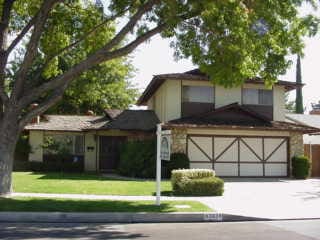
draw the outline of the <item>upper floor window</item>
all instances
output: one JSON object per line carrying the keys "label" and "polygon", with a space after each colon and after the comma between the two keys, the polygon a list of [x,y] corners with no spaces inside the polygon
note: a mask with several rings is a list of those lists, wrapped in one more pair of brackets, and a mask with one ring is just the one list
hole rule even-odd
{"label": "upper floor window", "polygon": [[207,86],[183,86],[183,102],[205,103],[214,103],[214,91],[213,87]]}
{"label": "upper floor window", "polygon": [[185,117],[211,111],[214,109],[214,88],[210,86],[183,86],[182,91],[182,96],[181,113],[182,117]]}
{"label": "upper floor window", "polygon": [[260,89],[254,89],[244,88],[243,91],[243,104],[250,105],[259,105],[272,106],[273,104],[273,97],[272,90]]}

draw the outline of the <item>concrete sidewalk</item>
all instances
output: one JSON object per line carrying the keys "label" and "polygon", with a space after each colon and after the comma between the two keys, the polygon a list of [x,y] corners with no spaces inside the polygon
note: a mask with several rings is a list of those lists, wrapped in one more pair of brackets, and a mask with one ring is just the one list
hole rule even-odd
{"label": "concrete sidewalk", "polygon": [[[283,179],[225,179],[225,191],[223,196],[219,197],[177,197],[163,196],[161,200],[168,200],[172,201],[181,200],[189,200],[198,201],[208,206],[217,212],[229,215],[244,216],[251,218],[279,220],[288,219],[320,219],[320,179],[297,180]],[[12,197],[34,197],[57,198],[90,199],[123,200],[129,200],[133,201],[144,200],[155,200],[155,196],[124,196],[102,195],[65,194],[21,193],[13,193]]]}

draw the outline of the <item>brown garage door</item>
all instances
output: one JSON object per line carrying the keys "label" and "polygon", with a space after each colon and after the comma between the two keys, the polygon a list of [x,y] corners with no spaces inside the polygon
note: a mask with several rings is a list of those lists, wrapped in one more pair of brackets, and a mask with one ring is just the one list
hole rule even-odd
{"label": "brown garage door", "polygon": [[283,177],[288,176],[288,137],[283,137],[241,136],[222,136],[188,135],[187,140],[187,151],[190,161],[191,168],[213,168],[218,176],[229,176],[252,177]]}

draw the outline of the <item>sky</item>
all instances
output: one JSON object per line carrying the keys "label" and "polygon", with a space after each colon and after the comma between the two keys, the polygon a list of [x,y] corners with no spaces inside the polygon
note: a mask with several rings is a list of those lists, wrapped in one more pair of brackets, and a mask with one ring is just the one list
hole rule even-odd
{"label": "sky", "polygon": [[[159,36],[155,36],[150,41],[139,46],[131,55],[131,59],[133,66],[137,69],[137,73],[135,75],[130,81],[142,92],[154,75],[166,73],[174,73],[187,71],[196,68],[189,59],[185,59],[177,61],[176,62],[173,56],[173,49],[170,48],[168,39],[163,39]],[[305,45],[304,56],[301,60],[302,74],[302,80],[305,84],[303,90],[304,104],[307,113],[311,108],[311,104],[320,101],[320,33],[318,35],[312,38],[305,38]],[[295,67],[296,56],[288,57],[294,61],[291,67],[284,76],[279,76],[279,80],[295,81]],[[301,15],[312,12],[311,8],[304,6],[300,10]],[[295,96],[295,92],[293,90],[290,94],[289,99],[294,100]],[[320,17],[320,8],[314,13]]]}

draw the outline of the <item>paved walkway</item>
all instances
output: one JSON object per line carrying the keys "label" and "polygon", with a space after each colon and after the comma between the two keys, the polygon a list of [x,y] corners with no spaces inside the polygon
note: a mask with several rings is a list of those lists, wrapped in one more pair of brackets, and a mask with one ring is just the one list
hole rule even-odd
{"label": "paved walkway", "polygon": [[[202,202],[218,212],[235,215],[259,218],[276,219],[291,219],[320,218],[320,179],[297,180],[265,179],[234,179],[225,181],[225,192],[223,196],[219,197],[173,197],[163,196],[161,200],[193,200]],[[87,199],[130,200],[155,200],[155,196],[124,196],[102,195],[65,194],[23,193],[13,193],[12,195],[16,197],[39,197],[52,198]]]}

